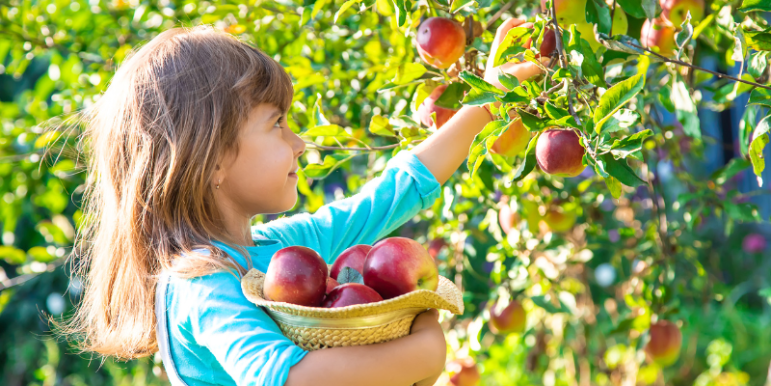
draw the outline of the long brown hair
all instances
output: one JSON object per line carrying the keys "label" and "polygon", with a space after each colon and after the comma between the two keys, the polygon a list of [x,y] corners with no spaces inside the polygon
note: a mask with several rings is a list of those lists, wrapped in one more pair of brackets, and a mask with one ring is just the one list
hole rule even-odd
{"label": "long brown hair", "polygon": [[84,221],[79,230],[73,255],[73,268],[84,284],[84,295],[72,318],[56,326],[59,333],[76,340],[81,350],[124,359],[147,356],[157,351],[155,331],[154,292],[159,273],[163,268],[183,277],[197,277],[225,269],[244,270],[211,243],[213,239],[229,241],[214,203],[212,175],[224,153],[237,150],[238,130],[256,104],[270,103],[286,112],[291,104],[293,90],[290,77],[276,61],[260,51],[213,27],[204,25],[191,28],[174,28],[160,34],[130,56],[118,69],[105,93],[81,117],[85,128],[80,144],[88,162],[88,176],[83,205]]}

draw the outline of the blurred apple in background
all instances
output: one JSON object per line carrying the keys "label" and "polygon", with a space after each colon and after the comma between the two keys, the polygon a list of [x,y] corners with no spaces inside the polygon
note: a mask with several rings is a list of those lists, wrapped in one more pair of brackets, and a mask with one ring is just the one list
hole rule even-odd
{"label": "blurred apple in background", "polygon": [[652,360],[662,366],[668,366],[675,363],[679,357],[682,341],[682,335],[680,330],[673,322],[662,320],[651,325],[649,331],[650,339],[645,348],[646,352]]}
{"label": "blurred apple in background", "polygon": [[520,333],[524,332],[526,327],[526,312],[519,301],[515,300],[511,300],[509,304],[505,306],[499,303],[494,306],[490,311],[490,326],[492,331],[499,334]]}

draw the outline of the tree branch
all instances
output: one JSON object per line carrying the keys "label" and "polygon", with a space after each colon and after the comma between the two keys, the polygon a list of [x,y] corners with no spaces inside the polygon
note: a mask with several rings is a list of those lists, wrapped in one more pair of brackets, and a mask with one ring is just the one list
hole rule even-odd
{"label": "tree branch", "polygon": [[503,6],[499,11],[494,14],[492,18],[489,19],[483,29],[484,30],[486,30],[492,26],[502,15],[505,12],[513,6],[516,0],[512,0]]}

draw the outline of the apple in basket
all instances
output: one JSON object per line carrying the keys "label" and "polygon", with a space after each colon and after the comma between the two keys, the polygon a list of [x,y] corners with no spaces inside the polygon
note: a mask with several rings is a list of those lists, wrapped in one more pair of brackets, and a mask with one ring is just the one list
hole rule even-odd
{"label": "apple in basket", "polygon": [[291,246],[279,250],[273,256],[265,276],[263,287],[263,292],[267,300],[285,302],[299,305],[315,307],[320,305],[325,295],[328,273],[327,265],[318,253],[309,248],[301,246]]}
{"label": "apple in basket", "polygon": [[330,272],[330,277],[337,279],[340,272],[344,267],[349,267],[362,274],[363,270],[364,261],[367,255],[372,248],[371,246],[362,244],[355,245],[348,248],[339,255],[332,266]]}
{"label": "apple in basket", "polygon": [[327,296],[322,303],[322,307],[330,308],[341,307],[358,304],[363,304],[381,301],[383,298],[373,289],[363,284],[355,283],[346,283],[334,288]]}
{"label": "apple in basket", "polygon": [[412,239],[401,237],[393,237],[382,240],[374,245],[368,254],[364,262],[363,272],[364,284],[375,290],[386,300],[418,289],[436,290],[439,282],[437,265],[427,250],[419,243]]}

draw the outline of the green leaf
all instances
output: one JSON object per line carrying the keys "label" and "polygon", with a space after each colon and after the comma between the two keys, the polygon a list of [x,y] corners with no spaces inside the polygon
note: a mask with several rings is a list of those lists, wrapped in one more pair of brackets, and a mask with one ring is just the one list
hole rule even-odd
{"label": "green leaf", "polygon": [[483,93],[491,93],[497,95],[503,96],[504,92],[498,88],[482,79],[482,78],[468,71],[463,70],[459,75],[461,79],[474,89]]}
{"label": "green leaf", "polygon": [[546,300],[546,297],[542,295],[538,296],[534,296],[530,298],[538,307],[543,308],[547,312],[552,314],[557,313],[566,313],[570,311],[566,306],[560,302],[560,307],[554,306],[550,301]]}
{"label": "green leaf", "polygon": [[691,16],[690,12],[688,12],[683,22],[682,22],[680,31],[676,33],[675,38],[675,42],[677,46],[682,53],[682,50],[693,37],[694,30],[691,24]]}
{"label": "green leaf", "polygon": [[454,0],[452,3],[450,10],[450,13],[455,13],[463,8],[467,6],[474,5],[472,4],[476,1],[472,0]]}
{"label": "green leaf", "polygon": [[330,123],[327,119],[323,113],[321,106],[321,94],[317,94],[317,97],[312,110],[313,111],[312,118],[311,122],[313,127],[318,126],[323,126],[330,125]]}
{"label": "green leaf", "polygon": [[617,0],[618,5],[627,13],[637,19],[652,19],[656,17],[656,6],[658,2],[657,0]]}
{"label": "green leaf", "polygon": [[757,79],[763,75],[767,67],[768,63],[767,57],[768,53],[766,52],[755,52],[751,57],[750,62],[748,66],[748,73]]}
{"label": "green leaf", "polygon": [[761,177],[762,172],[765,168],[765,161],[763,152],[764,152],[765,147],[769,142],[769,136],[767,132],[762,135],[760,135],[753,139],[750,145],[750,149],[749,153],[752,165],[753,165],[753,171],[757,177]]}
{"label": "green leaf", "polygon": [[56,259],[56,257],[52,255],[48,252],[47,248],[42,246],[37,246],[29,249],[27,252],[35,261],[43,262],[47,263],[52,261]]}
{"label": "green leaf", "polygon": [[388,119],[385,117],[378,115],[374,115],[370,121],[369,130],[372,134],[380,136],[395,136],[395,133]]}
{"label": "green leaf", "polygon": [[[624,35],[615,35],[611,38],[606,34],[598,31],[597,37],[599,42],[609,50],[630,54],[640,55],[645,53],[640,42],[634,38]],[[603,59],[607,62],[608,58]]]}
{"label": "green leaf", "polygon": [[396,76],[392,82],[396,85],[402,85],[413,81],[421,77],[427,70],[422,64],[418,63],[405,63],[400,65],[397,71]]}
{"label": "green leaf", "polygon": [[723,202],[723,206],[728,217],[741,221],[746,222],[751,222],[760,221],[759,213],[756,206],[752,204],[746,203],[741,203],[737,204],[727,200]]}
{"label": "green leaf", "polygon": [[453,110],[457,110],[461,108],[464,95],[471,90],[470,86],[462,82],[456,82],[449,85],[438,99],[434,102],[437,106]]}
{"label": "green leaf", "polygon": [[[524,27],[514,27],[509,30],[506,35],[497,48],[493,60],[493,62],[496,67],[501,65],[511,53],[513,55],[524,51],[523,44],[532,32],[532,30]],[[511,48],[515,49],[509,52]]]}
{"label": "green leaf", "polygon": [[364,280],[362,274],[352,267],[346,266],[341,269],[339,273],[337,278],[337,282],[342,285],[342,284],[353,283],[364,284]]}
{"label": "green leaf", "polygon": [[594,116],[595,129],[597,133],[601,133],[603,124],[608,120],[622,107],[636,96],[643,88],[645,84],[645,74],[639,74],[618,83],[606,91],[600,99],[599,106],[595,109]]}
{"label": "green leaf", "polygon": [[745,12],[754,12],[758,11],[765,12],[771,12],[771,1],[767,0],[743,0],[742,4],[739,8],[740,11]]}
{"label": "green leaf", "polygon": [[611,29],[611,19],[610,10],[603,0],[586,0],[585,14],[587,22],[598,25],[597,31],[604,33],[609,33]]}
{"label": "green leaf", "polygon": [[615,140],[611,147],[611,154],[617,158],[625,158],[636,151],[640,151],[645,140],[652,135],[652,131],[649,129],[645,130],[626,137],[619,140]]}
{"label": "green leaf", "polygon": [[495,102],[496,100],[496,95],[492,93],[486,92],[482,92],[476,89],[472,89],[464,98],[462,102],[464,105],[479,106]]}
{"label": "green leaf", "polygon": [[349,0],[347,1],[341,5],[337,12],[335,13],[333,23],[337,24],[338,21],[340,16],[347,10],[354,5],[355,5],[361,2],[363,0]]}
{"label": "green leaf", "polygon": [[613,198],[619,199],[623,192],[621,183],[617,179],[613,177],[609,176],[604,178],[604,180]]}
{"label": "green leaf", "polygon": [[498,72],[498,80],[506,89],[511,90],[519,86],[519,80],[514,76],[503,72],[499,67]]}
{"label": "green leaf", "polygon": [[329,1],[330,0],[316,0],[311,14],[311,18],[315,18],[317,15],[324,7]]}
{"label": "green leaf", "polygon": [[540,132],[554,125],[552,120],[540,118],[527,112],[523,110],[517,110],[517,112],[520,116],[523,124],[528,131],[535,132]]}
{"label": "green leaf", "polygon": [[440,83],[433,80],[426,80],[417,87],[413,101],[413,106],[415,111],[417,111],[419,107],[424,101],[434,90],[434,89],[440,85]]}
{"label": "green leaf", "polygon": [[10,264],[17,265],[21,264],[25,262],[27,258],[26,252],[11,246],[0,246],[0,258],[3,258],[6,262]]}
{"label": "green leaf", "polygon": [[344,132],[343,128],[338,125],[334,124],[327,124],[329,125],[317,126],[312,128],[300,134],[300,136],[312,137],[321,136],[335,136],[339,135]]}
{"label": "green leaf", "polygon": [[538,133],[531,139],[526,150],[526,154],[519,166],[515,169],[512,181],[515,182],[520,180],[527,176],[536,166],[537,162],[535,154],[535,150],[540,133]]}
{"label": "green leaf", "polygon": [[767,89],[760,88],[756,88],[752,90],[748,103],[750,105],[761,105],[771,107],[771,92]]}
{"label": "green leaf", "polygon": [[672,101],[675,107],[677,119],[682,124],[684,133],[691,137],[699,139],[701,138],[700,120],[697,113],[697,108],[692,95],[689,91],[685,83],[679,75],[674,81],[671,94]]}
{"label": "green leaf", "polygon": [[473,177],[484,159],[484,156],[487,152],[486,140],[491,137],[497,138],[499,136],[505,131],[509,123],[503,120],[497,120],[488,123],[475,137],[470,147],[467,162],[467,167]]}
{"label": "green leaf", "polygon": [[404,0],[392,0],[393,2],[396,15],[397,19],[397,25],[400,27],[405,24],[408,11],[408,9],[406,8]]}
{"label": "green leaf", "polygon": [[732,158],[728,163],[728,164],[714,172],[710,178],[717,184],[720,186],[737,174],[747,168],[751,165],[750,161],[742,158]]}
{"label": "green leaf", "polygon": [[[601,64],[597,60],[596,55],[587,41],[581,38],[580,47],[584,57],[581,67],[583,74],[591,83],[604,88],[608,88],[604,78],[604,69]],[[572,25],[571,29],[575,27]]]}
{"label": "green leaf", "polygon": [[324,159],[322,164],[309,164],[303,169],[303,173],[310,178],[318,178],[326,176],[337,168],[339,164],[348,159],[348,157],[340,155],[326,155]]}
{"label": "green leaf", "polygon": [[602,171],[603,176],[608,175],[616,179],[623,184],[629,186],[638,186],[646,181],[640,178],[628,164],[625,159],[616,160],[612,154],[605,154],[596,159],[598,168]]}
{"label": "green leaf", "polygon": [[632,110],[626,109],[620,109],[607,120],[603,126],[602,131],[604,133],[609,133],[629,129],[634,126],[640,117],[638,113]]}

